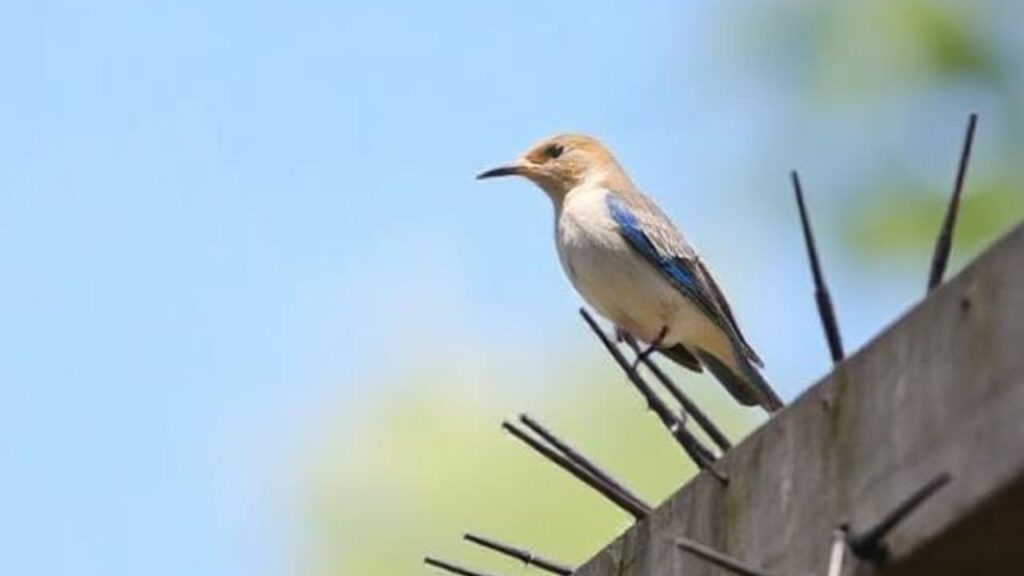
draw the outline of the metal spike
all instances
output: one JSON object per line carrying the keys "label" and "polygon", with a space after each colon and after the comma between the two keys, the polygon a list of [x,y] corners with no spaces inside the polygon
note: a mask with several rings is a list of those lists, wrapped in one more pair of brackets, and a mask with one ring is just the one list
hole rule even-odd
{"label": "metal spike", "polygon": [[831,297],[821,269],[815,241],[804,199],[803,192],[798,173],[794,170],[790,173],[798,208],[805,242],[815,288],[815,297],[818,311],[826,336],[830,352],[833,362],[837,364],[843,360],[844,354],[840,333],[833,306]]}
{"label": "metal spike", "polygon": [[649,507],[643,506],[617,491],[612,487],[604,483],[581,466],[530,436],[511,423],[505,421],[502,425],[505,430],[581,481],[600,493],[615,504],[639,520],[644,518],[651,511]]}
{"label": "metal spike", "polygon": [[650,505],[645,502],[633,492],[609,474],[580,453],[570,445],[559,438],[549,430],[527,414],[521,414],[520,421],[526,426],[569,459],[579,465],[606,485],[635,502],[639,508],[651,509]]}
{"label": "metal spike", "polygon": [[481,546],[505,555],[519,560],[530,566],[534,566],[552,573],[564,576],[572,575],[573,569],[565,565],[540,557],[529,551],[511,546],[485,537],[470,533],[464,535],[465,540],[472,542]]}
{"label": "metal spike", "polygon": [[954,230],[967,169],[971,154],[978,117],[978,113],[972,112],[969,116],[966,132],[958,167],[953,193],[948,206],[933,253],[928,282],[928,292],[932,291],[941,285],[951,251]]}
{"label": "metal spike", "polygon": [[768,576],[768,573],[749,566],[734,558],[690,539],[680,537],[676,539],[676,546],[709,562],[729,571],[742,576]]}
{"label": "metal spike", "polygon": [[473,570],[453,564],[429,556],[424,558],[424,563],[441,569],[448,572],[462,576],[493,576],[493,575]]}
{"label": "metal spike", "polygon": [[833,539],[830,554],[829,566],[827,576],[841,576],[845,558],[846,544],[846,530],[843,528],[837,528],[833,534]]}
{"label": "metal spike", "polygon": [[873,526],[857,534],[850,534],[847,538],[847,543],[853,553],[859,558],[874,562],[885,562],[888,558],[888,550],[884,540],[887,535],[940,489],[950,482],[952,478],[950,474],[944,472],[931,480],[909,496],[895,507],[878,522]]}
{"label": "metal spike", "polygon": [[732,445],[725,435],[702,409],[680,389],[652,358],[646,357],[641,361],[680,404],[683,408],[685,415],[690,416],[705,433],[723,452],[731,449]]}
{"label": "metal spike", "polygon": [[592,316],[585,309],[581,308],[580,312],[587,324],[598,337],[606,349],[644,398],[650,408],[698,467],[707,471],[722,483],[728,483],[727,477],[712,466],[715,459],[715,455],[694,437],[676,417],[668,407],[624,357],[622,353],[615,344],[600,327]]}

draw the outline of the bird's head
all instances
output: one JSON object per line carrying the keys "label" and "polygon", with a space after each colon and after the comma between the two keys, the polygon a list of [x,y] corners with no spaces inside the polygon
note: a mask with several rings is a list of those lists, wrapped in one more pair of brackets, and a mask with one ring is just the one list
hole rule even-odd
{"label": "bird's head", "polygon": [[625,179],[625,175],[611,153],[597,140],[589,136],[574,134],[565,134],[544,139],[533,146],[515,162],[485,171],[478,175],[477,179],[516,175],[527,178],[545,191],[558,205],[570,191],[586,182],[617,184],[616,180]]}

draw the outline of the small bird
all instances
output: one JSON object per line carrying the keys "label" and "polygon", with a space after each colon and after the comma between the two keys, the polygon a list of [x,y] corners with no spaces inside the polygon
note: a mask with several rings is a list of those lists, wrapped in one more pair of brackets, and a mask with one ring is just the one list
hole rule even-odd
{"label": "small bird", "polygon": [[742,334],[725,297],[701,259],[672,222],[652,200],[637,189],[615,158],[599,141],[586,135],[562,134],[540,141],[513,163],[479,173],[478,179],[516,175],[530,180],[547,194],[554,205],[556,247],[563,269],[578,292],[595,310],[615,324],[617,333],[633,345],[638,340],[648,344],[636,361],[657,350],[689,369],[701,373],[706,366],[736,400],[745,405],[759,405],[771,413],[781,408],[784,404],[757,370],[764,365]]}

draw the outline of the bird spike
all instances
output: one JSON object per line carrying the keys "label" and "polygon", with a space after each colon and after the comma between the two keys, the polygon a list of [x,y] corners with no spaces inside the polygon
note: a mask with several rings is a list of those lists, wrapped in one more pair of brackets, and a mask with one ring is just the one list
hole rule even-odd
{"label": "bird spike", "polygon": [[815,297],[818,311],[826,336],[830,352],[833,362],[837,364],[843,360],[844,354],[840,333],[829,291],[822,272],[815,241],[806,207],[802,188],[798,173],[795,169],[791,174],[791,179],[796,199],[815,289]]}
{"label": "bird spike", "polygon": [[594,476],[583,467],[525,433],[510,422],[503,422],[502,428],[561,468],[600,493],[615,504],[632,515],[638,520],[643,519],[651,510],[617,491]]}
{"label": "bird spike", "polygon": [[755,568],[751,567],[732,557],[689,539],[680,537],[676,539],[677,547],[690,553],[708,562],[716,565],[726,570],[742,576],[768,576],[767,573]]}
{"label": "bird spike", "polygon": [[[700,407],[682,391],[651,357],[647,356],[641,359],[642,362],[671,395],[676,399],[683,408],[683,416],[690,416],[711,440],[724,452],[730,450],[732,445],[726,436]],[[634,352],[639,353],[638,349],[634,348]],[[636,344],[632,343],[631,348]]]}
{"label": "bird spike", "polygon": [[932,479],[901,502],[873,526],[857,534],[850,534],[847,538],[847,543],[852,552],[859,558],[873,562],[883,562],[888,559],[888,550],[884,541],[887,535],[940,489],[950,482],[952,478],[950,474],[943,472]]}
{"label": "bird spike", "polygon": [[515,547],[472,533],[465,533],[464,539],[483,547],[522,561],[529,566],[533,566],[551,573],[566,576],[571,575],[574,569],[563,564],[552,561],[536,555],[531,551]]}
{"label": "bird spike", "polygon": [[606,349],[644,398],[649,408],[654,412],[665,427],[699,468],[707,471],[722,483],[727,483],[728,479],[724,474],[714,469],[712,465],[715,459],[714,454],[694,437],[675,416],[669,408],[630,364],[615,344],[600,327],[592,316],[582,307],[579,311],[587,324],[598,337]]}
{"label": "bird spike", "polygon": [[433,566],[448,572],[462,576],[493,576],[493,575],[477,571],[460,566],[438,559],[429,556],[424,558],[424,563],[428,565]]}
{"label": "bird spike", "polygon": [[843,526],[834,530],[833,539],[830,552],[830,558],[827,576],[841,576],[845,559],[846,541],[846,530]]}
{"label": "bird spike", "polygon": [[971,154],[978,117],[977,112],[972,112],[969,116],[954,187],[933,253],[928,282],[928,292],[932,291],[941,285],[951,251],[953,234],[966,174]]}
{"label": "bird spike", "polygon": [[527,414],[522,414],[519,418],[522,423],[560,452],[567,458],[579,465],[592,475],[624,496],[632,500],[642,508],[650,509],[651,507],[626,487],[567,443],[563,441],[541,424]]}

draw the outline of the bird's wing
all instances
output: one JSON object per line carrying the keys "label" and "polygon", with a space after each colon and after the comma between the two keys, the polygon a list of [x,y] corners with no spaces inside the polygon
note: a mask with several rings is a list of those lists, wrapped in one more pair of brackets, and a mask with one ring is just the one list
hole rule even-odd
{"label": "bird's wing", "polygon": [[763,367],[763,361],[757,354],[746,340],[742,333],[730,307],[728,302],[718,286],[710,272],[698,257],[694,261],[700,274],[704,279],[714,298],[742,346],[743,350],[751,361],[759,367]]}
{"label": "bird's wing", "polygon": [[687,243],[680,232],[656,204],[646,197],[638,193],[623,194],[612,191],[607,196],[608,209],[621,234],[634,249],[659,270],[678,289],[693,302],[729,335],[737,349],[760,367],[763,363],[743,336],[728,304],[723,294],[693,248]]}

